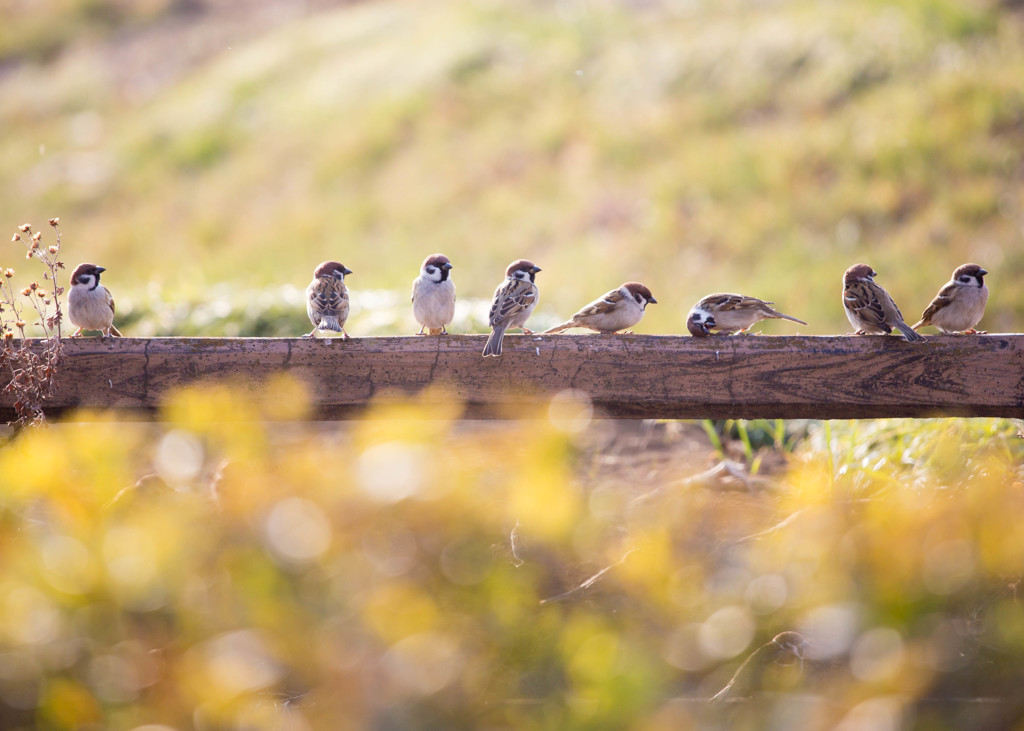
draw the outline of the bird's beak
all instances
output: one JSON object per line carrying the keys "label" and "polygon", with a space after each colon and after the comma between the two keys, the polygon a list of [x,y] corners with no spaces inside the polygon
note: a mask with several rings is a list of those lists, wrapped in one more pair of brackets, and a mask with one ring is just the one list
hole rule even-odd
{"label": "bird's beak", "polygon": [[96,272],[99,273],[105,272],[107,268],[98,266],[96,268]]}
{"label": "bird's beak", "polygon": [[541,267],[533,266],[531,270],[534,274],[535,273],[542,271]]}
{"label": "bird's beak", "polygon": [[657,300],[654,298],[652,297],[648,299],[648,304],[657,304]]}
{"label": "bird's beak", "polygon": [[455,267],[450,263],[446,263],[440,266],[444,270],[449,270]]}
{"label": "bird's beak", "polygon": [[871,277],[878,276],[877,272],[873,270],[872,270],[870,274]]}
{"label": "bird's beak", "polygon": [[987,273],[989,272],[983,269],[979,269],[979,270],[978,274],[982,276],[989,274]]}
{"label": "bird's beak", "polygon": [[354,272],[351,271],[353,270],[348,269],[347,267],[343,267],[342,271],[344,275],[348,275]]}

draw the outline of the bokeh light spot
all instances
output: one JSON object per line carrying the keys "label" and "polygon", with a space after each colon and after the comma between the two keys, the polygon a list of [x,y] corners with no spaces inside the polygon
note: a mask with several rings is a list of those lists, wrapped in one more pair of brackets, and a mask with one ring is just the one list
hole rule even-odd
{"label": "bokeh light spot", "polygon": [[799,630],[808,642],[807,654],[810,658],[819,659],[832,657],[847,651],[851,645],[855,637],[859,621],[857,609],[850,605],[835,604],[816,608],[807,614],[800,624]]}
{"label": "bokeh light spot", "polygon": [[402,442],[386,442],[371,446],[365,450],[356,463],[356,474],[361,488],[370,496],[383,503],[393,503],[418,494],[423,486],[423,473],[429,462],[428,456],[422,448]]}
{"label": "bokeh light spot", "polygon": [[877,627],[866,631],[859,636],[851,649],[850,664],[851,671],[855,677],[867,681],[885,681],[895,676],[901,670],[904,655],[902,637],[896,630],[884,627]]}
{"label": "bokeh light spot", "polygon": [[752,614],[746,607],[736,606],[727,606],[715,612],[701,625],[698,635],[699,646],[705,655],[712,658],[731,658],[743,651],[753,639],[756,627]]}
{"label": "bokeh light spot", "polygon": [[462,666],[462,658],[455,645],[446,637],[438,633],[429,632],[411,635],[395,643],[383,657],[382,662],[384,667],[401,686],[420,695],[428,695],[438,692],[453,681],[457,676]]}
{"label": "bokeh light spot", "polygon": [[278,502],[271,510],[266,521],[266,536],[271,551],[280,558],[288,562],[305,563],[316,560],[326,552],[331,543],[331,528],[328,519],[321,508],[311,501],[303,498],[293,497]]}
{"label": "bokeh light spot", "polygon": [[186,430],[176,429],[167,433],[158,443],[154,457],[154,466],[157,472],[167,483],[172,485],[186,483],[196,478],[203,467],[204,453],[202,444],[196,436]]}

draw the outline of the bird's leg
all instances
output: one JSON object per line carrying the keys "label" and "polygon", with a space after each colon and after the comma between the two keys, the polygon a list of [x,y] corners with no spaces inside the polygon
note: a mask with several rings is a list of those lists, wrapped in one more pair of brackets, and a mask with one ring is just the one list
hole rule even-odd
{"label": "bird's leg", "polygon": [[525,327],[522,327],[521,330],[523,334],[528,335],[533,335],[534,333],[533,331]]}
{"label": "bird's leg", "polygon": [[446,327],[443,323],[441,330],[441,335],[447,335]]}
{"label": "bird's leg", "polygon": [[84,328],[79,327],[71,336],[72,337],[80,337],[84,329]]}
{"label": "bird's leg", "polygon": [[302,336],[304,338],[318,339],[316,335],[317,332],[319,328],[318,327],[314,327],[312,331]]}
{"label": "bird's leg", "polygon": [[342,333],[344,341],[345,340],[349,340],[350,338],[349,334],[346,332],[344,328],[342,328]]}
{"label": "bird's leg", "polygon": [[425,334],[424,331],[425,326],[421,326],[421,327],[420,331],[415,335],[423,335]]}
{"label": "bird's leg", "polygon": [[987,331],[983,331],[977,330],[974,328],[969,328],[968,330],[964,331],[964,334],[987,334]]}
{"label": "bird's leg", "polygon": [[634,333],[635,332],[631,330],[627,330],[622,332],[619,334],[628,335],[633,335]]}

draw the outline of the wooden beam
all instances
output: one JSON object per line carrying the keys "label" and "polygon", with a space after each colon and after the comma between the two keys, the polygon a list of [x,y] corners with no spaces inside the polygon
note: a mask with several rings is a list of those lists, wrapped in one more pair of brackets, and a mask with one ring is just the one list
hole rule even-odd
{"label": "wooden beam", "polygon": [[[507,336],[501,358],[481,358],[484,336],[384,337],[321,340],[241,338],[65,339],[66,359],[58,375],[58,390],[46,409],[52,415],[80,406],[152,413],[173,390],[207,379],[244,379],[256,396],[268,378],[284,370],[306,383],[320,417],[338,418],[353,414],[375,399],[420,392],[429,385],[442,387],[426,398],[456,398],[467,405],[467,414],[489,416],[539,412],[555,393],[570,389],[588,393],[600,415],[636,418],[848,418],[946,415],[1024,417],[1024,335],[997,334],[980,336],[933,336],[921,345],[886,336],[714,336],[704,340],[686,336],[606,335]],[[11,397],[0,394],[0,419],[12,419]]]}

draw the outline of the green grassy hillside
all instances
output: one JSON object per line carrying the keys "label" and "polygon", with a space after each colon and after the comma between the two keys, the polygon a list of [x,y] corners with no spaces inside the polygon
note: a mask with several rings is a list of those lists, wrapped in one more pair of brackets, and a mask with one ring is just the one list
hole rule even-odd
{"label": "green grassy hillside", "polygon": [[[684,310],[708,291],[733,290],[761,296],[811,323],[807,333],[846,332],[839,296],[839,275],[853,261],[868,261],[910,318],[920,312],[956,265],[972,259],[991,270],[990,331],[1022,329],[1024,293],[1013,285],[1024,273],[1024,24],[1013,3],[930,1],[838,3],[784,2],[366,2],[294,14],[260,1],[231,10],[196,2],[49,1],[12,14],[0,38],[0,216],[8,227],[60,215],[68,259],[102,262],[121,309],[137,332],[264,333],[302,331],[301,293],[316,262],[337,257],[356,272],[349,281],[358,306],[351,333],[408,331],[407,291],[424,255],[440,250],[452,257],[460,298],[487,300],[508,261],[525,255],[543,267],[538,325],[566,314],[625,279],[646,281],[658,298],[641,330],[680,333]],[[463,327],[476,327],[484,302],[461,313]],[[765,325],[765,332],[795,332],[790,325]]]}

